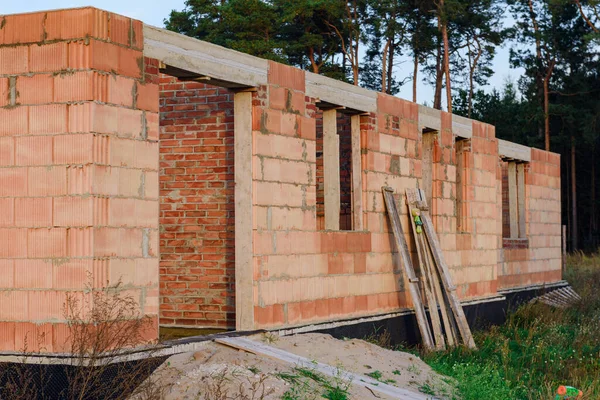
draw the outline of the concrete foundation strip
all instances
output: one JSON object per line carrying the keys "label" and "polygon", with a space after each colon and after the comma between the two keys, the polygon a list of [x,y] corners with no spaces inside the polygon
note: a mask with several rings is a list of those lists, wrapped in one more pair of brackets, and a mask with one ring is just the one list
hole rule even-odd
{"label": "concrete foundation strip", "polygon": [[[236,338],[228,338],[216,339],[214,342],[230,347],[248,352],[256,355],[268,357],[294,365],[300,366],[312,369],[322,374],[332,377],[340,377],[340,370],[327,364],[312,361],[304,357],[293,354],[262,343],[245,338],[238,337]],[[364,375],[356,374],[346,371],[342,371],[342,377],[351,380],[352,384],[364,387],[373,392],[378,392],[396,399],[417,400],[431,400],[433,397],[400,388],[380,382]]]}

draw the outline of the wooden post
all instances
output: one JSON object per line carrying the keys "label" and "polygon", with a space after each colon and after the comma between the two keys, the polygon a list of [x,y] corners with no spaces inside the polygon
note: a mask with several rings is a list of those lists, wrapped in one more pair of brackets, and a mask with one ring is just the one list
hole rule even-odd
{"label": "wooden post", "polygon": [[337,131],[337,112],[334,108],[333,110],[327,110],[323,112],[323,163],[324,185],[325,230],[340,230],[340,182],[339,137]]}
{"label": "wooden post", "polygon": [[362,180],[361,149],[360,136],[361,138],[360,125],[360,115],[353,115],[351,118],[351,126],[352,176],[352,202],[353,224],[352,229],[359,231],[363,230],[363,216],[362,193]]}
{"label": "wooden post", "polygon": [[433,162],[433,151],[434,141],[436,134],[435,132],[422,133],[422,188],[426,195],[426,200],[430,207],[433,207],[433,171],[434,167]]}
{"label": "wooden post", "polygon": [[235,284],[236,330],[254,330],[253,266],[253,201],[252,188],[253,184],[252,165],[253,141],[252,134],[252,92],[239,92],[234,94],[234,162],[235,170],[234,174],[235,184],[234,194],[235,212]]}
{"label": "wooden post", "polygon": [[510,238],[515,239],[519,237],[518,218],[518,205],[517,190],[516,167],[516,163],[512,162],[508,162],[508,178],[509,200],[510,224]]}
{"label": "wooden post", "polygon": [[518,211],[518,234],[519,238],[527,238],[526,229],[526,221],[525,198],[525,163],[520,163],[516,165],[517,171],[516,169],[517,174],[516,178],[517,182],[517,189]]}

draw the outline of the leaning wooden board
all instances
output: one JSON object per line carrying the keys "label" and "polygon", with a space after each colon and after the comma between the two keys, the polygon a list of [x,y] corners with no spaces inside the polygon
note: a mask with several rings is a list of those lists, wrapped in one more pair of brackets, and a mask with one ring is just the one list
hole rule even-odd
{"label": "leaning wooden board", "polygon": [[[427,210],[427,205],[424,200],[421,212],[421,217],[423,224],[423,228],[428,239],[431,251],[445,290],[448,296],[449,303],[455,316],[458,327],[464,343],[468,348],[475,349],[477,348],[473,339],[471,331],[465,316],[464,311],[456,293],[456,288],[453,284],[449,269],[445,261],[438,238]],[[419,190],[421,199],[425,199],[425,195],[421,188]]]}
{"label": "leaning wooden board", "polygon": [[409,215],[411,225],[414,236],[421,275],[420,276],[421,282],[425,293],[425,297],[427,301],[433,334],[435,342],[435,346],[437,350],[445,350],[445,343],[440,320],[438,310],[438,302],[443,305],[443,298],[437,299],[436,289],[434,285],[434,278],[428,264],[427,254],[425,253],[426,247],[424,241],[422,241],[424,234],[418,232],[413,214],[413,210],[416,206],[414,196],[408,188],[406,191]]}
{"label": "leaning wooden board", "polygon": [[395,239],[396,245],[401,259],[401,263],[408,281],[409,292],[414,305],[417,322],[422,338],[424,347],[428,350],[433,350],[434,346],[431,332],[420,295],[417,278],[414,270],[401,224],[398,211],[395,200],[393,196],[393,189],[388,187],[382,187],[382,190],[390,222]]}

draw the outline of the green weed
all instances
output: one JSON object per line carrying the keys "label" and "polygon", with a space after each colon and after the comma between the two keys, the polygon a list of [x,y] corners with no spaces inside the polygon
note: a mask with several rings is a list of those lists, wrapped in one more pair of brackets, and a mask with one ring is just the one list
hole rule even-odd
{"label": "green weed", "polygon": [[526,399],[535,400],[553,398],[553,393],[559,385],[571,385],[583,390],[585,399],[600,399],[600,365],[598,361],[600,354],[600,291],[596,288],[600,278],[600,256],[588,256],[578,254],[569,258],[569,268],[565,277],[584,300],[566,310],[556,309],[543,304],[526,304],[509,315],[505,324],[474,335],[479,350],[471,351],[462,348],[452,349],[442,353],[423,354],[423,358],[436,371],[455,378],[463,400],[478,399]]}
{"label": "green weed", "polygon": [[382,377],[383,376],[381,372],[378,370],[377,370],[370,373],[365,374],[365,375],[370,377],[379,381]]}

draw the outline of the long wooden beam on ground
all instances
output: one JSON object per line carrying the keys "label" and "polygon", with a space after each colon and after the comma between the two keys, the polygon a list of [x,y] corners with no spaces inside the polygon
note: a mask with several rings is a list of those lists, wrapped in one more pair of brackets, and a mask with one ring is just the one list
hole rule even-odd
{"label": "long wooden beam on ground", "polygon": [[[268,345],[260,342],[241,337],[235,338],[225,338],[216,340],[214,342],[227,346],[254,354],[270,358],[290,364],[292,366],[304,367],[334,378],[339,378],[340,374],[340,368],[310,360],[306,358]],[[349,371],[343,371],[343,378],[351,381],[352,385],[356,385],[368,388],[373,392],[377,392],[394,399],[417,400],[426,400],[432,397],[427,396],[381,382],[367,376],[353,373]]]}

